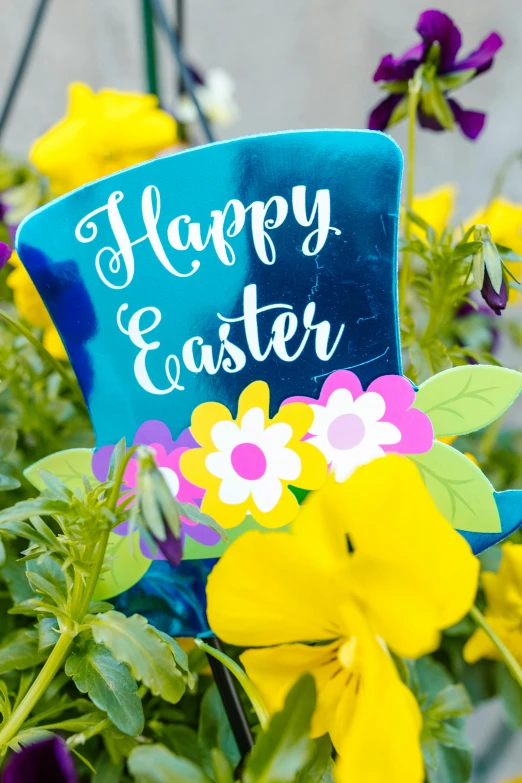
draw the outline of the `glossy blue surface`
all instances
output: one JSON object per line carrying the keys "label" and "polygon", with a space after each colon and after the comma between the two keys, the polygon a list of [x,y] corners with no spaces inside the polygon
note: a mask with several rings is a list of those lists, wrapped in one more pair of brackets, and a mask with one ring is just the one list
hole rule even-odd
{"label": "glossy blue surface", "polygon": [[[86,186],[34,212],[20,227],[17,238],[18,253],[41,294],[64,341],[92,416],[98,446],[116,442],[123,434],[130,440],[144,419],[162,419],[175,437],[189,425],[192,411],[201,401],[216,400],[234,409],[240,392],[254,379],[269,382],[274,411],[289,394],[316,395],[326,374],[341,368],[355,368],[364,386],[381,374],[401,372],[397,312],[397,235],[402,155],[391,138],[375,132],[335,130],[282,133],[223,142],[155,160]],[[328,362],[318,358],[311,338],[296,361],[282,361],[273,351],[262,361],[251,354],[242,322],[230,323],[229,340],[245,354],[245,367],[238,372],[227,372],[223,364],[215,374],[190,372],[183,363],[183,344],[195,336],[212,348],[214,363],[220,348],[220,317],[241,318],[245,286],[257,286],[257,308],[283,304],[295,311],[301,326],[287,345],[289,355],[296,352],[304,334],[303,313],[310,301],[316,304],[313,324],[326,320],[331,324],[331,343],[343,323],[346,327],[336,350]],[[202,237],[206,239],[212,212],[222,210],[231,199],[239,200],[245,208],[277,196],[285,198],[289,213],[279,227],[266,227],[265,249],[268,263],[261,259],[252,237],[253,207],[246,214],[244,228],[234,237],[225,237],[235,263],[222,263],[212,242],[203,250],[171,248],[167,228],[180,215],[200,223]],[[137,381],[133,367],[139,350],[116,324],[121,306],[122,327],[128,328],[129,318],[142,308],[157,307],[162,319],[143,339],[161,344],[144,357],[150,383],[160,392],[170,387],[164,362],[173,353],[180,362],[179,388],[164,394],[147,392]],[[317,190],[329,190],[331,229],[320,252],[305,256],[301,247],[309,234],[317,229],[317,221],[308,227],[297,223],[292,207],[293,188],[305,185],[308,220]],[[131,281],[121,254],[114,257],[111,270],[111,250],[103,251],[97,272],[96,255],[105,247],[119,253],[126,243],[117,241],[105,207],[113,193],[122,235],[132,242],[146,235],[142,197],[149,185],[155,188],[151,205],[158,238],[146,238],[126,250],[134,265]],[[280,307],[257,314],[260,352],[265,354],[275,317],[285,311]],[[177,275],[163,266],[152,243],[158,242]],[[151,311],[143,315],[142,328],[152,324],[156,315]],[[275,219],[277,204],[273,201],[265,218]],[[185,243],[188,225],[182,219],[180,239]],[[194,345],[195,360],[200,363],[200,345]],[[224,223],[230,232],[231,209]],[[98,208],[102,210],[87,221],[85,217]],[[190,275],[197,260],[200,268]],[[308,243],[312,251],[317,236]]]}
{"label": "glossy blue surface", "polygon": [[[192,411],[201,402],[215,400],[235,411],[239,393],[252,381],[262,379],[270,385],[273,413],[289,395],[317,396],[325,376],[338,369],[354,369],[365,387],[381,374],[401,374],[397,302],[397,243],[402,155],[390,137],[369,131],[324,130],[270,134],[214,144],[149,162],[86,186],[34,212],[19,228],[16,247],[60,332],[90,410],[98,447],[132,437],[144,420],[159,419],[168,425],[175,440],[189,425]],[[142,613],[172,635],[208,634],[204,610],[204,586],[213,560],[183,561],[176,571],[165,562],[155,562],[136,587],[114,600],[121,611]],[[477,553],[512,533],[522,523],[522,491],[495,494],[502,521],[502,534],[463,534]],[[279,349],[275,319],[292,310],[300,323],[292,337],[279,323]],[[316,345],[317,323],[329,322],[328,359]],[[131,340],[132,325],[141,327]]]}

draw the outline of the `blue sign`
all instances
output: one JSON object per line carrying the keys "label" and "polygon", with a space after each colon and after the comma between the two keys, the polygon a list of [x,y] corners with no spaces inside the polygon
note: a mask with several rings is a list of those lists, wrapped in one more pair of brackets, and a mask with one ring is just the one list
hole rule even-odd
{"label": "blue sign", "polygon": [[[298,513],[298,499],[324,482],[329,468],[341,482],[359,465],[390,451],[417,456],[420,469],[431,459],[444,466],[447,457],[433,449],[434,430],[428,414],[415,405],[415,389],[402,375],[397,306],[397,254],[402,155],[390,137],[370,131],[319,130],[271,134],[218,143],[157,159],[80,188],[33,213],[18,230],[17,248],[59,331],[89,407],[98,446],[91,466],[96,477],[104,481],[114,444],[124,435],[128,442],[149,444],[171,489],[180,501],[195,504],[229,530],[230,540],[248,528],[284,528]],[[142,581],[119,599],[121,608],[140,612],[145,593],[166,601],[167,585],[184,584],[169,606],[178,619],[166,629],[173,633],[193,635],[204,630],[203,595],[205,575],[225,547],[214,531],[184,518],[185,559],[175,575],[143,541],[137,560],[120,546],[115,562],[120,575],[102,585],[100,597],[108,597]],[[478,526],[463,507],[453,524],[470,535],[499,540],[504,532],[491,486],[481,485],[485,521]],[[127,487],[135,487],[136,465],[132,460],[124,479]],[[189,584],[192,597],[187,603],[181,596]],[[518,513],[510,500],[510,526]],[[444,511],[443,495],[436,500]]]}

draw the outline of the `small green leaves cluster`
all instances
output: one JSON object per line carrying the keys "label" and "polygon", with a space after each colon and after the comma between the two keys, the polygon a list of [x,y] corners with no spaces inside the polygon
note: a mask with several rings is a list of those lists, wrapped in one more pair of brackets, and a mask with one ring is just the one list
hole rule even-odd
{"label": "small green leaves cluster", "polygon": [[[409,363],[405,373],[415,382],[420,383],[435,374],[456,365],[463,365],[471,361],[489,364],[499,364],[491,352],[491,329],[478,321],[467,322],[473,316],[461,317],[462,307],[467,306],[477,312],[477,304],[470,296],[471,292],[482,287],[485,269],[490,270],[498,289],[503,276],[512,276],[504,262],[521,259],[508,248],[491,242],[488,228],[472,226],[465,232],[448,226],[439,236],[432,226],[411,210],[407,214],[407,219],[413,224],[415,236],[401,243],[402,250],[413,258],[407,305],[401,325],[403,348],[407,348]],[[494,327],[508,331],[512,328],[499,318]],[[480,236],[476,239],[471,239],[478,227]]]}

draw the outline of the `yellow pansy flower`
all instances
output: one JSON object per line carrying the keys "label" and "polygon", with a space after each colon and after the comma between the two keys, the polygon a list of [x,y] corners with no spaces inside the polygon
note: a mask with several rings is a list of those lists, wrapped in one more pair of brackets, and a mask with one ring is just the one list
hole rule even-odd
{"label": "yellow pansy flower", "polygon": [[[502,559],[498,573],[486,572],[482,573],[482,582],[487,602],[485,616],[488,623],[513,654],[519,663],[522,664],[522,546],[508,542],[502,546]],[[464,646],[464,658],[468,663],[473,663],[482,658],[501,660],[500,654],[487,635],[482,629],[478,629]]]}
{"label": "yellow pansy flower", "polygon": [[[456,193],[456,187],[451,184],[444,184],[426,193],[415,196],[412,205],[412,210],[434,229],[439,238],[449,223],[453,212]],[[417,226],[414,230],[418,230]]]}
{"label": "yellow pansy flower", "polygon": [[67,354],[57,330],[35,286],[17,254],[13,252],[9,262],[14,268],[7,278],[6,283],[13,291],[13,297],[14,303],[22,319],[34,326],[43,330],[43,336],[42,341],[43,345],[53,357],[62,360],[67,360]]}
{"label": "yellow pansy flower", "polygon": [[479,567],[467,543],[438,512],[416,467],[406,458],[391,454],[357,469],[347,481],[339,485],[331,475],[323,488],[307,498],[289,533],[247,532],[232,544],[210,574],[207,590],[209,624],[216,634],[231,644],[262,649],[250,649],[240,657],[250,678],[254,681],[272,712],[281,708],[285,695],[303,672],[311,672],[316,680],[318,701],[312,727],[312,737],[329,732],[340,757],[337,780],[348,783],[420,783],[424,778],[420,746],[421,714],[413,695],[400,679],[387,649],[406,657],[419,657],[438,648],[441,630],[457,622],[471,607],[476,591]]}
{"label": "yellow pansy flower", "polygon": [[160,151],[174,144],[177,139],[177,127],[175,119],[159,108],[157,96],[122,92],[105,89],[96,94],[87,84],[74,83],[69,86],[69,103],[66,116],[46,133],[34,142],[30,151],[30,159],[40,172],[49,178],[53,193],[58,196],[91,181],[152,158]]}
{"label": "yellow pansy flower", "polygon": [[304,489],[317,489],[327,478],[327,460],[316,447],[300,440],[308,432],[313,420],[313,411],[307,404],[299,402],[283,405],[273,419],[269,419],[269,387],[265,382],[255,381],[244,390],[239,399],[237,418],[234,420],[228,408],[219,403],[209,402],[198,406],[192,414],[191,431],[194,438],[203,447],[187,451],[181,456],[180,467],[186,478],[206,491],[200,508],[226,528],[238,526],[249,512],[259,524],[273,528],[284,526],[294,519],[299,510],[298,501],[289,488],[289,484]]}

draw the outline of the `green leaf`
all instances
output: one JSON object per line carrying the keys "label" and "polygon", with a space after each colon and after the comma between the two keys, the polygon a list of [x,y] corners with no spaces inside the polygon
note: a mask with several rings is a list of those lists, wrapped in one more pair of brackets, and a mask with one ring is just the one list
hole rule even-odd
{"label": "green leaf", "polygon": [[501,531],[500,519],[491,484],[479,468],[467,457],[455,449],[440,442],[435,441],[430,451],[423,454],[408,455],[419,470],[428,490],[441,514],[458,530],[487,533]]}
{"label": "green leaf", "polygon": [[53,738],[55,735],[49,731],[37,728],[24,729],[6,743],[13,751],[18,752],[24,747]]}
{"label": "green leaf", "polygon": [[436,742],[434,763],[437,767],[433,768],[427,767],[426,771],[428,783],[469,783],[472,765],[472,754],[468,751],[463,751],[441,745],[442,744]]}
{"label": "green leaf", "polygon": [[106,646],[118,661],[128,664],[135,679],[142,681],[153,694],[173,704],[179,701],[185,690],[185,683],[182,675],[176,664],[170,648],[145,618],[137,614],[128,618],[118,611],[108,611],[95,617],[89,622],[95,641]]}
{"label": "green leaf", "polygon": [[59,628],[58,623],[55,617],[43,617],[38,623],[38,648],[40,652],[55,645],[59,638]]}
{"label": "green leaf", "polygon": [[464,716],[473,712],[473,706],[465,688],[461,683],[449,685],[439,692],[429,707],[429,713],[430,719],[441,721]]}
{"label": "green leaf", "polygon": [[75,647],[66,662],[65,673],[72,678],[81,693],[88,693],[95,706],[106,712],[112,721],[123,733],[135,736],[142,732],[144,725],[143,709],[137,691],[137,685],[131,674],[127,665],[116,660],[107,648],[90,640],[85,645]]}
{"label": "green leaf", "polygon": [[451,368],[452,364],[445,346],[439,339],[433,339],[429,343],[422,345],[415,343],[409,347],[408,351],[411,363],[413,367],[415,376],[413,379],[418,385],[435,374]]}
{"label": "green leaf", "polygon": [[214,748],[218,748],[225,756],[234,769],[240,761],[240,754],[221,698],[217,688],[214,683],[206,691],[201,703],[198,732],[198,740],[202,757],[202,765],[206,772],[211,775],[213,770],[211,754]]}
{"label": "green leaf", "polygon": [[408,110],[408,96],[405,96],[400,102],[394,109],[392,113],[388,122],[388,128],[400,122],[407,116]]}
{"label": "green leaf", "polygon": [[514,729],[518,729],[522,727],[522,689],[519,684],[515,681],[504,663],[498,663],[496,669],[496,677],[499,691],[507,716],[509,725]]}
{"label": "green leaf", "polygon": [[94,487],[99,483],[92,472],[92,461],[93,453],[91,449],[78,448],[61,451],[45,457],[24,470],[24,477],[41,492],[47,487],[42,472],[51,474],[64,484],[66,488],[73,491],[77,488],[83,489],[83,475],[87,477]]}
{"label": "green leaf", "polygon": [[42,655],[38,648],[38,631],[34,628],[23,628],[8,633],[2,640],[0,647],[0,675],[13,670],[21,670],[32,667],[38,664],[46,657],[45,653]]}
{"label": "green leaf", "polygon": [[311,759],[300,771],[296,779],[296,783],[321,783],[326,781],[333,771],[332,748],[332,744],[328,735],[325,735],[313,741],[313,749]]}
{"label": "green leaf", "polygon": [[219,749],[215,748],[211,752],[213,771],[213,776],[216,783],[234,783],[234,778],[233,771],[225,755]]}
{"label": "green leaf", "polygon": [[190,503],[178,503],[181,513],[190,520],[210,528],[218,533],[224,541],[228,541],[228,535],[224,529],[210,516],[204,513],[196,506]]}
{"label": "green leaf", "polygon": [[35,591],[42,594],[50,596],[59,607],[65,606],[68,594],[67,581],[64,573],[59,563],[52,557],[48,555],[43,555],[38,558],[27,562],[26,569],[26,575],[29,582]]}
{"label": "green leaf", "polygon": [[466,69],[464,70],[440,76],[437,76],[437,82],[441,90],[444,92],[455,89],[465,84],[471,80],[476,73],[476,69]]}
{"label": "green leaf", "polygon": [[92,778],[91,783],[121,783],[124,764],[123,759],[114,761],[108,753],[104,753],[96,759],[96,772]]}
{"label": "green leaf", "polygon": [[0,430],[0,460],[6,460],[12,453],[15,450],[17,442],[17,431],[13,428],[7,428],[7,427]]}
{"label": "green leaf", "polygon": [[309,737],[310,725],[316,702],[316,692],[314,679],[309,673],[300,678],[287,695],[283,710],[274,715],[266,731],[260,735],[249,757],[243,778],[245,783],[292,783],[299,772],[309,763],[313,750],[313,745]]}
{"label": "green leaf", "polygon": [[416,396],[415,407],[425,412],[431,419],[436,437],[465,434],[486,426],[499,417],[514,401],[522,390],[522,373],[501,367],[474,365],[454,368],[431,378],[421,385]]}
{"label": "green leaf", "polygon": [[197,766],[189,760],[176,756],[163,746],[156,743],[156,745],[142,746],[135,748],[131,753],[128,760],[128,768],[136,783],[211,783],[211,779]]}
{"label": "green leaf", "polygon": [[40,497],[33,500],[22,501],[9,508],[3,510],[0,514],[0,525],[8,522],[27,519],[35,516],[44,515],[71,515],[71,509],[69,503],[44,497]]}
{"label": "green leaf", "polygon": [[19,488],[21,485],[19,481],[16,478],[2,474],[0,474],[0,492],[13,490]]}

